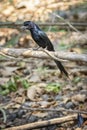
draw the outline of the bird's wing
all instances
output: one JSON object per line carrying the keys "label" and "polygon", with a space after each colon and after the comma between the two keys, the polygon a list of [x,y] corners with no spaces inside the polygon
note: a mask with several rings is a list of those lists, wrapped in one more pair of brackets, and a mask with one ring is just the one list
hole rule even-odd
{"label": "bird's wing", "polygon": [[54,51],[53,45],[52,44],[48,37],[44,32],[40,31],[39,30],[39,35],[40,39],[42,39],[45,45],[45,48],[46,46],[49,51]]}

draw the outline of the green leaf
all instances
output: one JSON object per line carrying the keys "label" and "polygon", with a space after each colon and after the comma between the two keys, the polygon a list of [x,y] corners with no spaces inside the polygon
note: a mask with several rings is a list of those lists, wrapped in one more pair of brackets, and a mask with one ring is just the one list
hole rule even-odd
{"label": "green leaf", "polygon": [[77,83],[82,80],[81,79],[80,77],[75,77],[74,79],[74,83]]}
{"label": "green leaf", "polygon": [[51,83],[46,86],[46,90],[49,92],[52,91],[56,93],[58,93],[61,89],[61,84],[59,83]]}
{"label": "green leaf", "polygon": [[0,91],[0,94],[2,95],[6,95],[11,91],[9,89],[5,89],[5,90]]}
{"label": "green leaf", "polygon": [[17,89],[17,85],[14,79],[14,77],[10,77],[12,78],[7,82],[8,87],[10,91],[16,91]]}
{"label": "green leaf", "polygon": [[21,82],[24,88],[26,89],[30,87],[30,85],[27,80],[22,80]]}

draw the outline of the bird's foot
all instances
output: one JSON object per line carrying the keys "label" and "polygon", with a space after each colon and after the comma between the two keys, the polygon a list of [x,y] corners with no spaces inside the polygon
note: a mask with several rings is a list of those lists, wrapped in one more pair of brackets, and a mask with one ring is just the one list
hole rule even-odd
{"label": "bird's foot", "polygon": [[48,50],[47,47],[47,45],[44,49],[44,50]]}
{"label": "bird's foot", "polygon": [[36,47],[38,48],[33,48],[34,51],[38,50],[40,47]]}

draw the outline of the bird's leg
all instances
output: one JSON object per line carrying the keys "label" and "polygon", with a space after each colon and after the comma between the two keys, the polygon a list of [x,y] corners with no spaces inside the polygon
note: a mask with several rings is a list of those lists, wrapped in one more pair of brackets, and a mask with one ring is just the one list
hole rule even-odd
{"label": "bird's leg", "polygon": [[44,49],[44,50],[48,50],[47,47],[47,45]]}
{"label": "bird's leg", "polygon": [[33,50],[37,50],[41,47],[37,46],[39,47],[33,48]]}

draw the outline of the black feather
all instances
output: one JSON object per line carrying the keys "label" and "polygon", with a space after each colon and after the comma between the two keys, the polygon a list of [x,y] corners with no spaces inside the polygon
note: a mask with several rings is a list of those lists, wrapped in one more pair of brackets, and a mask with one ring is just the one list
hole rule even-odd
{"label": "black feather", "polygon": [[[39,46],[43,48],[47,48],[47,50],[51,51],[55,51],[53,46],[50,40],[46,34],[38,27],[40,26],[37,26],[34,22],[30,21],[26,21],[25,23],[24,21],[24,27],[25,25],[26,29],[30,30],[31,34],[31,35],[34,40]],[[63,66],[60,61],[54,60],[57,65],[57,66],[60,70],[62,74],[63,72],[68,78],[68,73],[67,72]]]}

